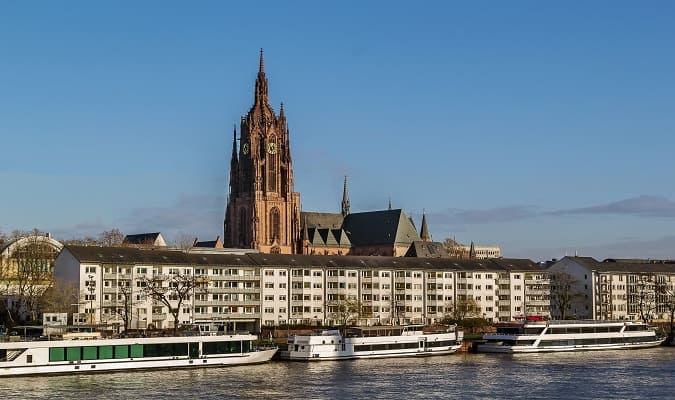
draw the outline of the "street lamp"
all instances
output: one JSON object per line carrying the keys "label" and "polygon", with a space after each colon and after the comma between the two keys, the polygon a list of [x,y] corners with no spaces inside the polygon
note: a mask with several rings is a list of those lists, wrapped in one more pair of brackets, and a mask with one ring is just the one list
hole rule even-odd
{"label": "street lamp", "polygon": [[93,301],[94,292],[95,292],[94,282],[93,280],[94,276],[90,274],[88,277],[89,281],[88,282],[88,288],[90,300],[90,307],[89,311],[90,317],[90,324],[93,325],[94,323]]}

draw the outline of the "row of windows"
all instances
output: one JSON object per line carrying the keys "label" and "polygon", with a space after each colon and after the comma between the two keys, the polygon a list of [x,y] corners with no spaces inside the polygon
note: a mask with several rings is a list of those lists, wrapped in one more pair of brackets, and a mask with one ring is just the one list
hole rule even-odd
{"label": "row of windows", "polygon": [[[53,347],[49,349],[49,362],[90,360],[121,359],[134,358],[190,356],[191,357],[199,357],[199,343],[162,343],[160,344],[146,344],[116,345],[59,347]],[[224,341],[220,342],[203,342],[203,355],[209,355],[248,352],[252,350],[251,341]]]}
{"label": "row of windows", "polygon": [[419,345],[416,341],[411,343],[399,343],[383,344],[361,345],[354,345],[354,351],[375,351],[392,350],[411,349],[415,349],[419,348]]}

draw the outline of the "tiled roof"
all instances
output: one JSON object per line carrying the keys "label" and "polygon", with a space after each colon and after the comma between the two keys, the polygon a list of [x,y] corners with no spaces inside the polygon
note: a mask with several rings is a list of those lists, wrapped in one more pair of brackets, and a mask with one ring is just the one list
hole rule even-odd
{"label": "tiled roof", "polygon": [[126,235],[123,242],[127,244],[151,244],[155,242],[159,236],[161,232],[155,232],[151,233],[147,233],[137,234]]}
{"label": "tiled roof", "polygon": [[403,211],[399,209],[348,214],[345,218],[343,227],[353,245],[358,246],[408,244],[421,240],[413,225]]}
{"label": "tiled roof", "polygon": [[608,259],[602,262],[596,260],[590,257],[565,257],[558,262],[561,262],[567,259],[577,262],[591,271],[606,272],[633,273],[675,273],[675,264],[666,261],[638,260],[622,260]]}
{"label": "tiled roof", "polygon": [[466,259],[368,256],[292,255],[253,253],[240,255],[236,254],[188,253],[180,250],[148,249],[129,247],[69,246],[64,247],[64,252],[68,251],[82,263],[100,263],[138,265],[156,265],[233,266],[288,267],[323,267],[365,269],[410,269],[475,270],[495,271],[511,268],[515,270],[539,269],[531,260],[499,259],[500,263],[490,260],[470,260]]}
{"label": "tiled roof", "polygon": [[405,255],[405,257],[442,257],[447,258],[450,256],[441,242],[436,242],[414,241],[411,245],[408,251]]}
{"label": "tiled roof", "polygon": [[305,223],[310,228],[314,227],[319,228],[331,228],[336,229],[341,227],[343,223],[343,216],[339,213],[331,213],[309,212],[301,212],[301,222],[304,226]]}

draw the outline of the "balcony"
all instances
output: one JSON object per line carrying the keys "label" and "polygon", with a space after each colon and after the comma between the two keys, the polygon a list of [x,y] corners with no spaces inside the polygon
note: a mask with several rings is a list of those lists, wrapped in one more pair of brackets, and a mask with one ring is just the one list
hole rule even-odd
{"label": "balcony", "polygon": [[167,314],[161,313],[163,314],[157,314],[153,313],[152,316],[152,320],[155,321],[162,321],[167,319]]}
{"label": "balcony", "polygon": [[103,278],[105,280],[131,280],[131,274],[126,274],[108,273],[104,273]]}

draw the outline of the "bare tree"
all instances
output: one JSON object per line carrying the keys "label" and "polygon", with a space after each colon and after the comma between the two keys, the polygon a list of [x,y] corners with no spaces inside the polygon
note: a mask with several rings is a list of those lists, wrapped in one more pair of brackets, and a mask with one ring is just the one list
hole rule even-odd
{"label": "bare tree", "polygon": [[8,237],[4,232],[0,230],[0,248],[6,241],[7,243]]}
{"label": "bare tree", "polygon": [[91,236],[85,236],[87,237],[79,238],[75,238],[63,240],[60,241],[65,245],[76,245],[91,246],[100,245],[100,243],[98,239]]}
{"label": "bare tree", "polygon": [[652,276],[648,275],[642,275],[632,284],[628,285],[629,293],[629,298],[631,301],[643,322],[646,323],[653,318],[653,314],[656,310],[656,285]]}
{"label": "bare tree", "polygon": [[70,281],[56,280],[53,286],[46,290],[41,299],[41,312],[62,313],[70,313],[79,300],[78,287],[76,283]]}
{"label": "bare tree", "polygon": [[184,233],[179,233],[174,239],[172,242],[173,247],[181,249],[186,250],[192,247],[195,242],[195,238],[192,236],[188,234]]}
{"label": "bare tree", "polygon": [[153,299],[160,302],[167,307],[174,320],[173,331],[176,335],[179,323],[179,315],[183,302],[189,299],[190,295],[196,284],[195,276],[188,274],[170,273],[166,275],[159,274],[149,278],[145,277],[140,280],[144,293]]}
{"label": "bare tree", "polygon": [[110,247],[115,246],[119,246],[123,243],[124,235],[118,228],[114,228],[110,230],[102,232],[103,233],[99,234],[98,241],[100,245]]}
{"label": "bare tree", "polygon": [[675,322],[674,324],[675,316],[675,285],[669,285],[664,282],[662,285],[659,285],[659,294],[662,300],[661,304],[664,310],[668,313],[669,319],[670,330],[669,331],[668,342],[671,343],[675,338]]}
{"label": "bare tree", "polygon": [[115,305],[110,309],[112,313],[120,318],[123,324],[124,332],[127,333],[133,316],[133,309],[137,302],[134,300],[131,286],[121,285],[123,286],[118,286],[117,298],[115,300]]}
{"label": "bare tree", "polygon": [[345,297],[346,296],[340,294],[336,300],[331,300],[326,303],[328,314],[345,328],[351,321],[358,321],[362,312],[362,305],[358,300]]}
{"label": "bare tree", "polygon": [[558,313],[557,317],[563,320],[568,318],[568,312],[574,302],[580,299],[581,295],[575,288],[577,281],[573,276],[566,272],[560,271],[553,271],[549,274],[550,278],[550,303],[553,306],[551,312],[556,312]]}
{"label": "bare tree", "polygon": [[461,324],[463,320],[473,318],[478,318],[482,316],[481,314],[482,310],[479,304],[472,297],[467,299],[458,299],[454,301],[445,308],[450,310],[445,316],[444,320],[449,323],[450,319],[458,324]]}
{"label": "bare tree", "polygon": [[[53,264],[57,254],[55,249],[45,241],[43,236],[32,235],[26,238],[24,243],[14,249],[11,259],[7,268],[3,268],[7,281],[7,295],[13,297],[7,315],[12,322],[18,322],[28,316],[30,320],[36,321],[40,312],[39,307],[43,294],[53,286]],[[36,229],[35,233],[39,233]]]}

